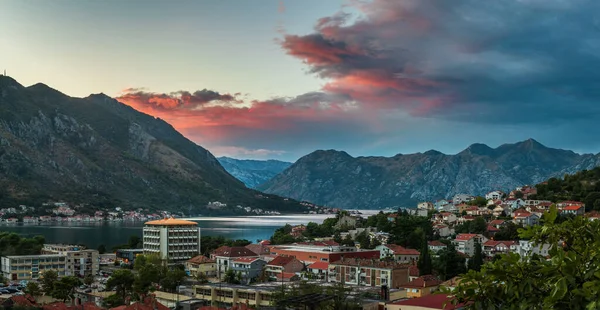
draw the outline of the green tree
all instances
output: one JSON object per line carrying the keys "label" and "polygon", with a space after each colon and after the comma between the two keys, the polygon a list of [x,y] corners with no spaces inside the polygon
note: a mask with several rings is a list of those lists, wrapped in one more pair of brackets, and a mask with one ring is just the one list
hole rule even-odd
{"label": "green tree", "polygon": [[370,239],[366,232],[367,231],[362,231],[362,232],[356,235],[355,240],[357,242],[360,244],[361,249],[372,249]]}
{"label": "green tree", "polygon": [[64,302],[68,299],[73,299],[75,290],[82,282],[76,277],[70,276],[65,276],[58,281],[54,283],[54,287],[51,296]]}
{"label": "green tree", "polygon": [[197,281],[201,284],[204,284],[209,282],[206,274],[202,272],[198,272],[195,277],[196,281]]}
{"label": "green tree", "polygon": [[508,240],[506,241],[515,240],[513,241],[519,240],[519,234],[518,229],[523,227],[512,222],[508,222],[503,226],[502,226],[498,232],[494,235],[494,239],[497,240]]}
{"label": "green tree", "polygon": [[448,244],[446,249],[439,251],[438,256],[434,262],[434,269],[439,276],[443,280],[447,280],[466,272],[466,268],[465,259],[461,254],[457,252],[453,244]]}
{"label": "green tree", "polygon": [[91,274],[89,274],[84,277],[83,282],[85,285],[89,285],[88,286],[93,284],[94,282],[94,276]]}
{"label": "green tree", "polygon": [[480,216],[477,216],[472,222],[470,226],[470,233],[479,234],[485,234],[487,230],[487,224],[484,218]]}
{"label": "green tree", "polygon": [[433,265],[431,255],[430,257],[429,251],[429,247],[426,241],[425,241],[422,246],[419,258],[417,265],[419,269],[420,275],[428,275],[432,274]]}
{"label": "green tree", "polygon": [[163,279],[162,278],[160,284],[161,282],[162,287],[168,291],[175,292],[176,292],[178,286],[182,283],[186,276],[186,273],[184,269],[178,268],[176,267],[169,270],[168,271]]}
{"label": "green tree", "polygon": [[475,249],[473,257],[468,261],[468,269],[471,270],[479,271],[481,268],[483,264],[483,258],[482,247],[480,243],[479,242],[475,242],[475,246],[474,244]]}
{"label": "green tree", "polygon": [[142,241],[140,237],[136,235],[131,235],[129,238],[128,243],[128,247],[132,249],[136,249],[144,247],[143,246]]}
{"label": "green tree", "polygon": [[46,295],[51,295],[54,288],[54,283],[58,281],[58,275],[56,271],[52,270],[46,270],[42,275],[40,280],[39,281],[41,284],[41,288]]}
{"label": "green tree", "polygon": [[29,282],[28,282],[24,290],[24,292],[34,297],[40,296],[42,293],[42,292],[41,288],[37,282],[33,282],[31,281]]}
{"label": "green tree", "polygon": [[485,207],[487,204],[487,199],[485,199],[485,197],[478,196],[468,202],[469,205],[481,207]]}
{"label": "green tree", "polygon": [[102,245],[99,245],[97,251],[98,249],[99,254],[103,254],[106,253],[107,249],[106,251],[106,246],[104,244],[100,244]]}
{"label": "green tree", "polygon": [[544,225],[521,229],[521,237],[529,240],[535,244],[550,244],[550,259],[536,255],[524,258],[515,253],[503,255],[494,262],[485,264],[479,272],[469,271],[463,278],[454,292],[457,297],[457,302],[469,302],[474,309],[597,309],[600,305],[600,221],[590,221],[580,216],[557,223],[558,212],[553,208],[544,215]]}
{"label": "green tree", "polygon": [[125,302],[119,294],[112,294],[103,299],[102,304],[103,302],[103,307],[109,309],[124,305]]}
{"label": "green tree", "polygon": [[347,234],[345,238],[342,241],[341,245],[349,246],[353,246],[356,244],[350,235],[351,234]]}
{"label": "green tree", "polygon": [[240,282],[238,280],[236,273],[231,269],[230,269],[225,273],[224,280],[225,282],[231,284],[240,284]]}
{"label": "green tree", "polygon": [[126,269],[121,269],[115,271],[108,280],[106,284],[107,289],[110,290],[115,289],[117,294],[124,300],[132,291],[135,280],[134,274],[130,270]]}

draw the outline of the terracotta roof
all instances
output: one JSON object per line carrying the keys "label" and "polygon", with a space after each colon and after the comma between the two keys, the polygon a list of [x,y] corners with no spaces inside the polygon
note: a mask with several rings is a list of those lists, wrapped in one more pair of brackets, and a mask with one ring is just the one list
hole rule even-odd
{"label": "terracotta roof", "polygon": [[425,275],[410,281],[410,282],[403,285],[400,287],[413,288],[422,288],[429,287],[438,286],[442,281],[432,275]]}
{"label": "terracotta roof", "polygon": [[466,215],[462,217],[464,221],[465,220],[473,220],[476,218],[472,215]]}
{"label": "terracotta roof", "polygon": [[293,261],[296,258],[289,256],[278,256],[267,264],[269,265],[267,266],[277,266],[284,267]]}
{"label": "terracotta roof", "polygon": [[292,273],[282,272],[277,274],[277,279],[290,279],[297,275],[294,273]]}
{"label": "terracotta roof", "polygon": [[212,255],[222,257],[241,257],[254,256],[258,256],[257,254],[248,249],[244,247],[237,247],[221,246],[212,252]]}
{"label": "terracotta roof", "polygon": [[504,241],[488,240],[482,245],[485,246],[489,246],[494,247],[500,244],[504,244],[505,246],[510,247],[510,245],[512,245],[516,243],[515,241]]}
{"label": "terracotta roof", "polygon": [[489,225],[494,225],[492,226],[501,225],[505,222],[504,220],[500,220],[496,219],[498,220],[493,220],[489,222]]}
{"label": "terracotta roof", "polygon": [[234,260],[234,262],[241,263],[251,263],[259,259],[258,257],[239,257]]}
{"label": "terracotta roof", "polygon": [[327,270],[329,267],[329,263],[327,262],[319,262],[321,261],[313,263],[306,268],[310,269]]}
{"label": "terracotta roof", "polygon": [[339,246],[339,243],[336,242],[332,240],[326,240],[328,241],[323,241],[305,242],[300,242],[296,243],[297,245],[301,245],[320,246]]}
{"label": "terracotta roof", "polygon": [[428,245],[431,246],[447,246],[447,245],[443,243],[438,240],[433,240],[435,241],[428,241]]}
{"label": "terracotta roof", "polygon": [[168,218],[146,222],[145,225],[167,226],[196,226],[199,224],[196,222],[178,219],[171,217],[169,218]]}
{"label": "terracotta roof", "polygon": [[259,244],[266,245],[271,245],[271,244],[270,240],[263,240],[259,242],[261,243]]}
{"label": "terracotta roof", "polygon": [[42,306],[42,309],[45,310],[69,310],[69,306],[62,302],[53,302],[55,303],[46,304]]}
{"label": "terracotta roof", "polygon": [[36,307],[37,305],[35,298],[34,298],[30,295],[21,295],[23,296],[18,295],[14,295],[5,301],[6,302],[10,301],[13,305],[21,306],[26,307]]}
{"label": "terracotta roof", "polygon": [[419,266],[413,265],[409,267],[409,276],[414,277],[418,277],[420,276],[420,272],[418,267]]}
{"label": "terracotta roof", "polygon": [[261,255],[266,255],[270,253],[270,251],[268,246],[264,244],[250,244],[246,246],[246,248],[255,253]]}
{"label": "terracotta roof", "polygon": [[157,301],[156,300],[153,296],[148,296],[142,301],[144,302],[137,302],[125,307],[124,309],[127,310],[169,310],[171,309],[167,307]]}
{"label": "terracotta roof", "polygon": [[442,294],[432,294],[421,297],[409,299],[392,303],[394,305],[400,305],[418,307],[426,309],[430,309],[449,310],[464,308],[464,304],[452,305],[453,297],[448,295]]}
{"label": "terracotta roof", "polygon": [[386,244],[385,247],[390,248],[388,249],[392,250],[394,255],[420,255],[420,252],[414,249],[411,249],[405,248],[401,246],[393,244]]}
{"label": "terracotta roof", "polygon": [[514,217],[520,217],[518,218],[524,217],[528,217],[532,215],[530,212],[524,211],[518,211],[514,213]]}
{"label": "terracotta roof", "polygon": [[203,255],[199,255],[197,256],[192,258],[187,261],[188,263],[197,264],[214,263],[215,261]]}
{"label": "terracotta roof", "polygon": [[458,234],[455,239],[456,240],[462,240],[466,241],[478,236],[477,234],[470,234],[464,233],[462,234]]}
{"label": "terracotta roof", "polygon": [[487,227],[487,231],[490,232],[497,232],[501,230],[495,227],[496,226],[488,225]]}
{"label": "terracotta roof", "polygon": [[569,205],[571,206],[564,207],[563,210],[569,210],[576,211],[584,207],[580,205]]}

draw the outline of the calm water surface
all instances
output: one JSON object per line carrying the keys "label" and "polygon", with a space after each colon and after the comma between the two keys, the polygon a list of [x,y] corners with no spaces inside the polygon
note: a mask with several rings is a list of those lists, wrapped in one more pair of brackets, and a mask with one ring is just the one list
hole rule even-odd
{"label": "calm water surface", "polygon": [[[0,231],[8,231],[28,236],[37,235],[43,235],[49,243],[83,244],[91,248],[96,248],[103,243],[107,248],[126,243],[130,235],[137,235],[141,237],[143,222],[106,222],[102,223],[54,223],[32,224],[0,224]],[[234,217],[209,217],[189,218],[189,220],[198,222],[202,236],[222,236],[233,239],[247,239],[254,242],[258,239],[268,239],[276,229],[288,223],[292,225],[305,224],[309,222],[323,223],[324,219],[335,215],[310,215],[302,214],[300,215],[260,216]]]}

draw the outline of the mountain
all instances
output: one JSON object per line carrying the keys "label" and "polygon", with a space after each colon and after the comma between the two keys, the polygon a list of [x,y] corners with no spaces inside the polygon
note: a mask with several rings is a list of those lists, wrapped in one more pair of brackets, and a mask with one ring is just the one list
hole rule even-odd
{"label": "mountain", "polygon": [[[212,154],[184,137],[165,121],[139,112],[103,94],[97,94],[84,98],[73,98],[43,84],[25,87],[9,77],[0,75],[0,206],[13,206],[17,203],[36,205],[51,199],[102,207],[147,208],[165,210],[179,210],[191,214],[226,214],[241,213],[237,205],[266,210],[290,211],[297,212],[301,206],[295,201],[265,194],[246,188],[243,183],[227,173]],[[206,205],[215,200],[228,205],[219,208],[217,204]]]}
{"label": "mountain", "polygon": [[243,160],[226,157],[218,157],[217,159],[226,171],[244,183],[248,188],[254,188],[258,185],[264,183],[273,177],[289,167],[293,163],[274,160]]}
{"label": "mountain", "polygon": [[474,144],[458,154],[448,155],[432,150],[422,153],[405,155],[399,154],[392,157],[353,157],[344,152],[332,150],[314,152],[303,157],[287,169],[269,181],[257,187],[262,191],[331,207],[346,208],[371,209],[405,206],[413,206],[420,201],[448,198],[460,193],[480,195],[492,190],[501,189],[507,190],[522,185],[539,183],[549,178],[592,168],[600,165],[600,155],[585,154],[581,155],[571,151],[549,148],[532,139],[513,144],[505,144],[495,148],[482,144]]}

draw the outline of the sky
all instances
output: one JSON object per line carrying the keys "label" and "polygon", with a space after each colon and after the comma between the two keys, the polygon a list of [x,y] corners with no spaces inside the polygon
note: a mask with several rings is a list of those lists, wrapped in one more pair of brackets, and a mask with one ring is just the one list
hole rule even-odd
{"label": "sky", "polygon": [[164,119],[188,138],[221,157],[294,160],[317,149],[339,149],[355,156],[388,156],[433,150],[456,154],[473,143],[485,143],[493,147],[532,138],[548,146],[588,153],[600,152],[600,99],[600,2],[587,0],[514,0],[492,1],[470,0],[441,1],[433,0],[291,0],[117,1],[80,1],[76,0],[42,1],[0,0],[0,68],[26,86],[41,82],[77,98],[102,92],[145,113]]}

